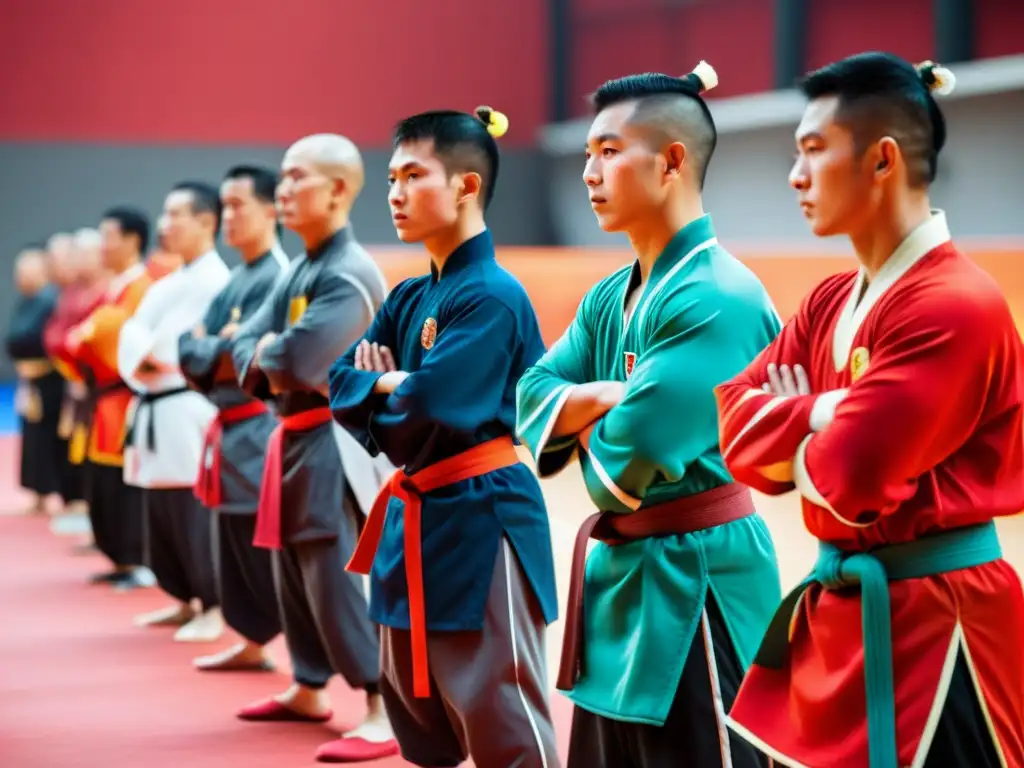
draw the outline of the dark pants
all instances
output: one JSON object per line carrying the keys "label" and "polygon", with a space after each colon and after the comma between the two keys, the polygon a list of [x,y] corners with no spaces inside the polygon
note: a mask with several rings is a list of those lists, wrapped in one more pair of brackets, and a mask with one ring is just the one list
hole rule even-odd
{"label": "dark pants", "polygon": [[380,673],[379,641],[376,626],[370,621],[362,577],[346,571],[345,567],[353,552],[358,532],[357,517],[351,494],[344,494],[344,519],[335,538],[284,545],[284,549],[273,553],[273,571],[283,628],[296,682],[310,688],[323,689],[335,673],[340,674],[351,688],[377,692]]}
{"label": "dark pants", "polygon": [[575,707],[571,735],[568,768],[767,768],[770,761],[742,739],[730,732],[726,725],[726,714],[732,706],[744,674],[720,610],[709,592],[702,618],[686,659],[673,703],[663,726],[616,721]]}
{"label": "dark pants", "polygon": [[73,464],[69,457],[69,440],[59,439],[60,453],[58,467],[58,482],[60,494],[65,504],[85,500],[86,464]]}
{"label": "dark pants", "polygon": [[993,738],[984,717],[966,661],[961,654],[957,660],[941,717],[923,768],[999,768],[1001,764],[993,743]]}
{"label": "dark pants", "polygon": [[212,537],[213,518],[211,513],[196,500],[191,488],[173,489],[147,489],[143,491],[146,531],[146,563],[153,572],[160,588],[168,594],[183,603],[198,597],[204,611],[219,605],[213,562]]}
{"label": "dark pants", "polygon": [[420,766],[459,766],[469,757],[480,768],[557,768],[559,764],[549,706],[544,639],[544,620],[538,603],[509,544],[504,540],[498,551],[485,610],[484,625],[480,631],[428,632],[431,697],[414,698],[410,632],[384,626],[382,633],[383,677],[381,687],[387,711],[405,760]]}
{"label": "dark pants", "polygon": [[281,620],[275,592],[271,554],[268,550],[256,547],[252,544],[255,530],[255,515],[216,513],[213,547],[219,595],[223,613],[227,625],[248,641],[261,646],[268,643],[281,632]]}
{"label": "dark pants", "polygon": [[86,478],[86,497],[90,522],[96,546],[114,565],[124,567],[142,565],[144,558],[144,516],[141,489],[124,484],[122,467],[87,463],[82,465]]}

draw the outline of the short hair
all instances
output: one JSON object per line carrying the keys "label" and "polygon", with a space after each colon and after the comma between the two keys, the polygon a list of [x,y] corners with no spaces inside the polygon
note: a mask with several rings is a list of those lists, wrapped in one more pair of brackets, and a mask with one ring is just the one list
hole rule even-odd
{"label": "short hair", "polygon": [[249,179],[252,183],[254,196],[261,201],[270,204],[275,204],[276,188],[279,181],[279,173],[266,167],[252,165],[236,165],[229,169],[225,175],[225,180]]}
{"label": "short hair", "polygon": [[496,139],[504,134],[508,126],[508,120],[503,114],[488,107],[478,107],[473,114],[449,110],[430,111],[411,116],[399,122],[394,131],[393,144],[395,148],[404,143],[432,139],[434,152],[441,161],[449,174],[460,172],[476,172],[482,177],[482,209],[487,209],[493,197],[499,170],[499,152]]}
{"label": "short hair", "polygon": [[123,235],[135,235],[138,241],[138,251],[143,254],[149,246],[150,232],[150,224],[148,216],[140,210],[125,206],[119,206],[106,210],[101,219],[116,221]]}
{"label": "short hair", "polygon": [[214,237],[219,234],[221,224],[222,208],[218,189],[205,182],[197,181],[183,181],[174,185],[171,192],[182,191],[190,193],[192,201],[191,206],[193,214],[209,213],[213,215],[215,220]]}
{"label": "short hair", "polygon": [[938,156],[946,142],[947,134],[945,119],[931,92],[950,93],[955,82],[951,72],[931,62],[915,66],[892,53],[868,52],[848,57],[809,73],[799,83],[800,90],[810,100],[834,96],[838,99],[837,120],[852,131],[858,152],[863,152],[869,144],[885,136],[891,136],[898,143],[906,161],[911,185],[917,187],[930,185],[936,177]]}
{"label": "short hair", "polygon": [[659,133],[659,141],[676,141],[681,139],[694,158],[695,177],[699,188],[703,189],[709,163],[717,144],[717,129],[710,111],[702,95],[716,86],[718,82],[717,73],[708,63],[701,61],[690,74],[680,78],[660,73],[634,74],[605,82],[591,95],[590,100],[595,113],[624,102],[637,102],[629,122],[650,125]]}

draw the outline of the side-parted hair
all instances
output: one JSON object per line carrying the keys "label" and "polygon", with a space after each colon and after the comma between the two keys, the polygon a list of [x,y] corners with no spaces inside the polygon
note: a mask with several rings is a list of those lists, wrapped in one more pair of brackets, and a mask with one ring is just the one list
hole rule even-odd
{"label": "side-parted hair", "polygon": [[101,218],[105,220],[111,220],[117,222],[122,235],[135,235],[138,241],[138,249],[140,254],[145,253],[149,246],[150,232],[150,222],[148,216],[140,210],[125,206],[119,206],[107,210]]}
{"label": "side-parted hair", "polygon": [[213,214],[215,221],[214,237],[218,235],[221,227],[222,207],[218,190],[208,183],[199,181],[183,181],[174,185],[171,191],[187,191],[192,197],[191,207],[194,214],[208,213]]}
{"label": "side-parted hair", "polygon": [[404,143],[429,140],[433,142],[434,152],[441,161],[449,174],[471,172],[479,173],[482,180],[482,206],[485,211],[493,198],[499,171],[499,152],[496,140],[507,132],[509,125],[508,118],[502,113],[489,107],[480,106],[472,114],[450,110],[424,112],[407,118],[398,123],[394,131],[393,144],[395,148]]}
{"label": "side-parted hair", "polygon": [[656,129],[660,141],[681,140],[694,158],[695,176],[699,187],[703,188],[708,166],[717,144],[717,131],[714,120],[703,96],[718,85],[718,77],[714,67],[702,60],[688,76],[676,77],[660,73],[641,73],[607,81],[591,95],[590,101],[595,114],[620,103],[635,101],[636,105],[629,122],[648,125]]}
{"label": "side-parted hair", "polygon": [[955,78],[949,70],[929,61],[916,66],[892,53],[868,52],[848,57],[811,72],[800,81],[799,88],[809,100],[835,96],[839,100],[835,119],[850,129],[854,136],[858,152],[863,152],[871,143],[890,135],[899,145],[907,165],[911,186],[929,186],[936,178],[938,156],[945,144],[947,136],[945,119],[933,95],[946,95],[955,88]]}

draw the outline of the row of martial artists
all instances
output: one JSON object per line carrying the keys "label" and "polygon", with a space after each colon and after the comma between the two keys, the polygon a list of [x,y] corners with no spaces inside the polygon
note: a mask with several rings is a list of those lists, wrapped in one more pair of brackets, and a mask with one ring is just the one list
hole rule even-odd
{"label": "row of martial artists", "polygon": [[[113,209],[101,221],[105,253],[123,252],[99,307],[67,332],[60,356],[89,386],[90,412],[85,422],[91,458],[106,453],[103,494],[93,494],[96,541],[121,573],[133,574],[144,561],[174,604],[136,619],[140,625],[177,625],[176,640],[214,641],[227,623],[244,642],[195,662],[203,670],[272,670],[265,646],[283,629],[295,682],[287,691],[239,710],[245,721],[327,721],[333,716],[324,688],[335,673],[367,696],[364,722],[317,752],[322,761],[361,761],[401,753],[420,764],[458,764],[471,752],[478,764],[504,764],[524,753],[556,765],[544,670],[542,628],[555,617],[553,564],[546,516],[536,479],[511,447],[515,377],[501,377],[501,415],[484,426],[501,445],[443,426],[451,413],[416,413],[391,425],[394,445],[374,459],[358,429],[336,425],[327,397],[329,370],[346,360],[386,386],[393,378],[368,371],[388,349],[354,344],[379,325],[387,288],[382,272],[354,238],[348,215],[364,183],[359,149],[342,136],[316,134],[289,148],[279,174],[253,166],[230,170],[219,189],[195,181],[176,185],[165,200],[160,229],[162,247],[180,256],[182,266],[154,282],[138,259],[149,233],[142,213]],[[458,251],[444,272],[468,278],[496,263],[482,211],[492,195],[503,115],[484,109],[478,113],[430,113],[405,120],[396,139],[397,179],[388,198],[392,207],[409,205],[395,220],[401,239]],[[483,442],[480,460],[432,480],[443,485],[465,478],[473,498],[427,499],[424,515],[449,515],[473,535],[442,546],[468,566],[447,585],[449,629],[484,629],[431,637],[430,680],[424,681],[423,595],[411,580],[406,601],[401,557],[384,587],[392,593],[368,607],[363,579],[368,551],[356,552],[357,537],[376,502],[409,490],[384,480],[394,458],[410,472],[439,451],[472,454],[473,442]],[[489,275],[474,290],[511,290],[525,323],[519,368],[538,357],[543,347],[529,300],[507,273]],[[470,407],[479,375],[458,390],[434,381],[437,408]],[[445,297],[428,289],[441,270],[436,264],[405,303],[435,313]],[[422,357],[436,345],[436,321],[423,317],[405,334]],[[302,237],[306,253],[288,265],[277,242],[279,222]],[[462,189],[433,186],[452,156],[470,165]],[[429,357],[447,378],[460,338],[451,331]],[[231,274],[214,247],[223,221],[225,240],[244,257]],[[496,307],[489,299],[463,318],[463,331],[477,327]],[[438,166],[417,196],[412,185],[424,165]],[[493,517],[472,510],[500,499]],[[429,366],[408,382],[428,382]],[[384,401],[387,393],[366,392],[361,397]],[[443,210],[429,196],[445,196]]]}
{"label": "row of martial artists", "polygon": [[[14,261],[14,285],[18,296],[12,307],[6,342],[7,354],[14,364],[18,380],[15,401],[21,436],[20,485],[30,496],[29,513],[49,512],[54,518],[50,528],[56,533],[76,533],[89,530],[87,521],[83,526],[87,504],[89,469],[81,439],[72,441],[75,415],[87,400],[88,386],[63,360],[59,350],[69,329],[84,320],[102,300],[112,272],[101,250],[101,235],[95,228],[81,228],[75,232],[56,232],[44,243],[32,243],[21,248]],[[155,250],[147,257],[147,268],[154,276],[171,270],[175,264],[170,255]],[[95,548],[90,544],[83,551]]]}

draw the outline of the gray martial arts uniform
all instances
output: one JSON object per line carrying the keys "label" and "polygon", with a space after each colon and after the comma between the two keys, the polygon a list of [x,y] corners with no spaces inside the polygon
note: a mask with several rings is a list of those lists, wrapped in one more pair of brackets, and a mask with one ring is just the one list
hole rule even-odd
{"label": "gray martial arts uniform", "polygon": [[218,593],[226,624],[248,641],[263,646],[281,632],[281,621],[275,593],[270,552],[252,545],[267,441],[278,420],[270,410],[240,417],[230,415],[258,400],[239,389],[230,356],[231,340],[218,335],[226,325],[243,323],[254,315],[288,265],[286,254],[276,248],[253,261],[234,268],[229,284],[215,297],[203,320],[205,335],[197,339],[190,330],[179,339],[179,358],[184,377],[219,409],[220,450],[214,467],[214,446],[207,445],[207,454],[201,458],[206,474],[220,469],[211,481],[219,487],[214,514],[213,553]]}
{"label": "gray martial arts uniform", "polygon": [[[333,423],[328,418],[314,427],[284,431],[282,448],[280,501],[282,549],[274,552],[274,573],[285,635],[297,683],[313,688],[323,688],[334,673],[341,674],[351,688],[376,691],[379,679],[379,645],[376,627],[370,621],[361,577],[345,572],[345,565],[353,550],[362,515],[352,496]],[[284,419],[328,407],[327,399],[318,391],[326,385],[329,367],[369,325],[387,290],[380,270],[346,227],[296,260],[252,319],[244,324],[235,338],[232,353],[241,388],[252,394],[267,384],[277,394],[278,414]],[[270,332],[278,336],[263,348],[259,365],[253,364],[257,342]]]}

